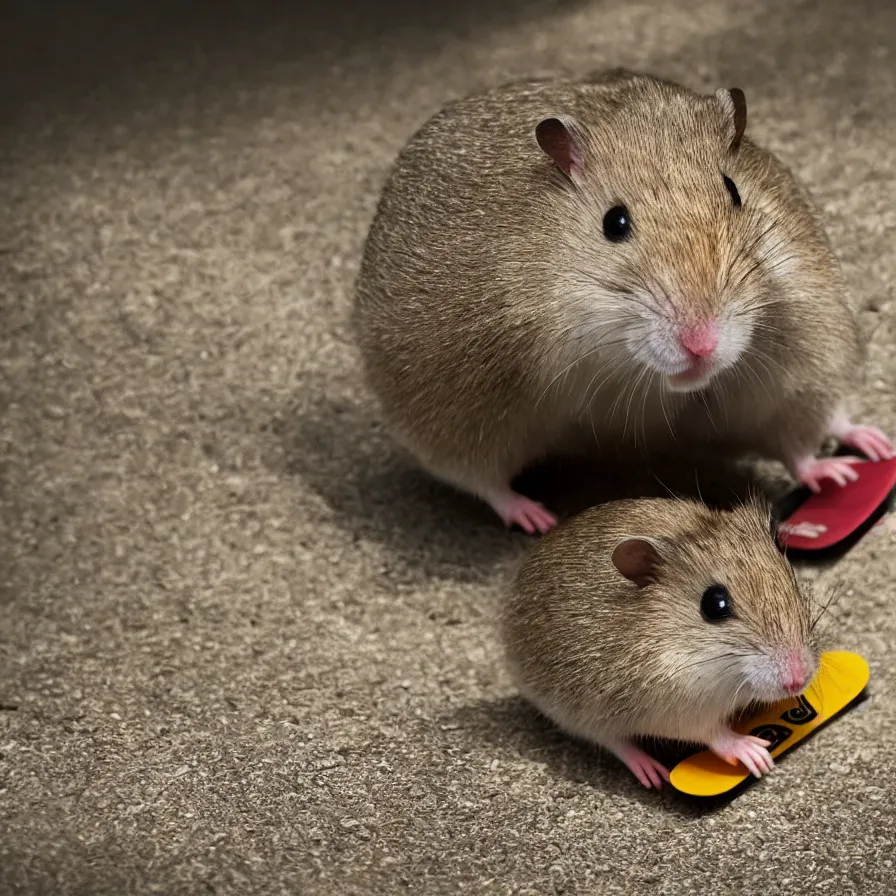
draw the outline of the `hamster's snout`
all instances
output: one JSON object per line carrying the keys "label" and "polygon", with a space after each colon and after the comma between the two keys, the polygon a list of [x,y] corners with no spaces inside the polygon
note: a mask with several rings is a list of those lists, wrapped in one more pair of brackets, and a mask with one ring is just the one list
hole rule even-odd
{"label": "hamster's snout", "polygon": [[717,321],[711,320],[706,322],[696,323],[670,323],[666,339],[668,360],[664,366],[668,387],[674,391],[689,391],[703,387],[721,367],[726,366],[724,346],[720,351],[721,329]]}
{"label": "hamster's snout", "polygon": [[751,317],[717,300],[699,299],[674,301],[666,289],[650,291],[634,312],[636,323],[625,333],[628,349],[636,360],[661,377],[664,387],[673,392],[692,392],[704,389],[716,375],[738,363],[751,342],[753,324]]}
{"label": "hamster's snout", "polygon": [[682,347],[697,360],[710,358],[716,350],[719,341],[718,328],[714,321],[704,325],[680,327],[679,336]]}
{"label": "hamster's snout", "polygon": [[798,695],[805,691],[815,676],[819,663],[818,655],[811,646],[801,645],[762,650],[746,660],[743,669],[756,699],[771,702]]}
{"label": "hamster's snout", "polygon": [[715,357],[719,344],[719,328],[715,321],[703,324],[678,326],[676,335],[686,366],[683,371],[668,375],[668,383],[673,390],[684,391],[702,387],[717,370],[717,361]]}
{"label": "hamster's snout", "polygon": [[785,692],[791,696],[796,696],[803,692],[815,675],[817,663],[803,648],[794,648],[782,652],[778,659],[778,666],[781,685]]}

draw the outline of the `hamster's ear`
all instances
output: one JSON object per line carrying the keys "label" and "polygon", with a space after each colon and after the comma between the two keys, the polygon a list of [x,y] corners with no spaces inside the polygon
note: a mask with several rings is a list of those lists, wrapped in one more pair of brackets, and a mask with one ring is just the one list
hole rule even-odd
{"label": "hamster's ear", "polygon": [[573,120],[564,116],[546,118],[538,124],[535,131],[537,142],[541,148],[567,177],[574,180],[583,173],[583,160],[580,135],[580,130]]}
{"label": "hamster's ear", "polygon": [[733,153],[737,152],[744,134],[747,122],[747,111],[745,95],[741,89],[737,88],[720,89],[716,92],[715,97],[721,105],[728,124],[730,142],[729,151]]}
{"label": "hamster's ear", "polygon": [[663,562],[664,543],[658,539],[642,537],[629,537],[619,543],[614,550],[612,556],[612,561],[617,570],[627,579],[631,581],[640,588],[644,588],[654,580],[657,573]]}

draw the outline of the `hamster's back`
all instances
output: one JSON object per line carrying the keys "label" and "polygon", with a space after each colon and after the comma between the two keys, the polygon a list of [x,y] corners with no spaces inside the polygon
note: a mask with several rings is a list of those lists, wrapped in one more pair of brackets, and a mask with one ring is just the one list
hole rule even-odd
{"label": "hamster's back", "polygon": [[362,308],[378,300],[399,302],[406,296],[422,303],[462,285],[465,271],[486,274],[495,270],[496,256],[513,250],[514,224],[529,218],[536,220],[540,195],[544,193],[545,172],[550,169],[535,143],[534,128],[540,113],[551,110],[553,101],[564,101],[575,88],[537,81],[504,86],[452,102],[427,121],[401,150],[388,176],[368,236],[359,278],[358,301]]}
{"label": "hamster's back", "polygon": [[571,518],[542,537],[531,549],[518,568],[506,607],[505,624],[533,629],[542,623],[553,624],[561,615],[578,616],[584,611],[596,626],[604,627],[604,616],[617,621],[620,613],[627,614],[631,605],[628,586],[613,565],[611,558],[614,549],[624,539],[631,536],[662,538],[673,542],[709,523],[715,511],[689,501],[661,498],[619,500],[588,509]]}
{"label": "hamster's back", "polygon": [[[566,103],[576,87],[538,81],[504,86],[450,103],[422,126],[401,151],[388,176],[365,245],[356,291],[355,322],[361,348],[373,369],[387,364],[394,373],[420,363],[419,355],[430,347],[436,352],[440,341],[463,338],[474,355],[478,344],[486,345],[510,329],[508,320],[523,294],[537,294],[549,275],[545,266],[551,234],[562,230],[562,214],[556,198],[563,195],[550,182],[551,165],[535,142],[534,129],[541,116]],[[517,331],[516,338],[525,344],[525,335]],[[454,359],[446,356],[439,361],[450,364]]]}
{"label": "hamster's back", "polygon": [[[451,103],[422,126],[401,151],[387,179],[366,242],[356,290],[354,325],[367,376],[397,437],[411,438],[419,450],[446,451],[452,458],[475,454],[483,422],[504,419],[524,428],[513,408],[530,407],[545,374],[540,358],[551,343],[550,324],[542,308],[551,288],[551,246],[563,230],[564,191],[552,176],[552,165],[534,140],[539,118],[566,107],[584,87],[565,83],[530,81],[504,86]],[[522,431],[500,435],[500,442],[514,450],[530,440]]]}
{"label": "hamster's back", "polygon": [[[676,540],[699,523],[704,510],[688,502],[663,499],[619,500],[584,511],[543,536],[523,560],[506,595],[500,622],[508,665],[521,692],[554,719],[561,718],[569,731],[578,728],[571,720],[593,703],[610,706],[622,717],[642,710],[649,679],[652,653],[657,649],[643,638],[647,613],[633,586],[624,580],[610,560],[615,547],[624,539],[633,535]],[[639,668],[640,677],[625,671]]]}

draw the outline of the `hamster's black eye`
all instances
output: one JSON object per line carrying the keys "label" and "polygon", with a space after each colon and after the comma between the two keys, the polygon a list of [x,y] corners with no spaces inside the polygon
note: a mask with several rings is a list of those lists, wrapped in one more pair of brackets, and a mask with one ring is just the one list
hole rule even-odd
{"label": "hamster's black eye", "polygon": [[606,213],[603,219],[603,231],[606,239],[612,242],[619,242],[623,241],[629,237],[631,232],[631,221],[628,209],[624,206],[620,205],[612,208]]}
{"label": "hamster's black eye", "polygon": [[731,197],[733,203],[735,207],[741,207],[742,201],[736,185],[729,177],[723,175],[724,183]]}
{"label": "hamster's black eye", "polygon": [[733,610],[728,590],[723,585],[711,585],[704,593],[701,600],[701,612],[705,620],[709,622],[717,622],[732,616]]}

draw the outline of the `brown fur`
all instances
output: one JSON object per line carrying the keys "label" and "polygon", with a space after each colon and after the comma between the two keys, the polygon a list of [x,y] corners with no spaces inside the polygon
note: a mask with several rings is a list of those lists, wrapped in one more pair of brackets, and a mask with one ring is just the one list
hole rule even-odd
{"label": "brown fur", "polygon": [[[358,281],[354,323],[367,374],[395,436],[433,473],[475,494],[506,485],[524,466],[551,452],[570,450],[666,450],[702,444],[720,450],[754,452],[792,464],[794,457],[817,452],[827,432],[828,421],[853,382],[860,360],[856,323],[845,301],[842,281],[818,216],[802,188],[777,158],[744,137],[736,153],[729,150],[735,137],[732,108],[665,81],[617,70],[579,82],[533,81],[508,85],[451,103],[424,125],[401,152],[386,184],[367,241]],[[663,393],[657,376],[632,362],[621,343],[623,325],[606,321],[629,300],[627,292],[646,277],[662,279],[662,289],[688,300],[680,313],[697,321],[719,310],[737,289],[738,311],[756,320],[751,343],[741,360],[698,394]],[[551,115],[569,115],[583,125],[590,164],[583,183],[574,189],[535,143],[536,123]],[[602,237],[602,217],[620,195],[636,209],[638,236],[617,263]],[[745,204],[735,216],[721,182],[722,170],[736,181]],[[595,331],[588,331],[588,314],[602,301],[604,315]],[[613,284],[611,298],[595,298],[595,280]]]}
{"label": "brown fur", "polygon": [[[535,544],[518,571],[502,612],[502,632],[511,668],[523,694],[564,729],[599,743],[640,734],[704,742],[729,715],[755,701],[781,699],[772,680],[762,687],[744,677],[744,663],[764,662],[778,650],[803,645],[810,666],[819,660],[811,619],[811,600],[798,584],[789,564],[774,544],[767,507],[752,502],[732,511],[715,511],[697,503],[667,499],[639,499],[614,502],[583,513],[560,525]],[[641,589],[623,577],[610,559],[617,544],[631,537],[662,539],[670,548],[652,583]],[[736,617],[708,623],[699,612],[703,590],[714,584],[728,587]]]}

